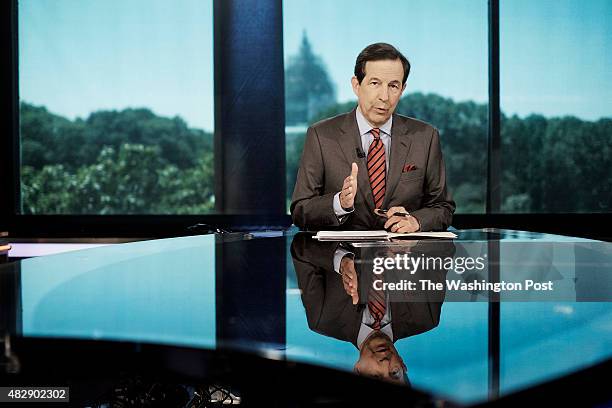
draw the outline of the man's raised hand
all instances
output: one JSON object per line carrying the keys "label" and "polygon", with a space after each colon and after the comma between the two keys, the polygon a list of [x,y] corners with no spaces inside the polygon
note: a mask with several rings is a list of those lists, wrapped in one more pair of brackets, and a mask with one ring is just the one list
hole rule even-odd
{"label": "man's raised hand", "polygon": [[343,186],[339,196],[341,205],[343,209],[352,209],[354,205],[354,201],[357,190],[357,181],[358,167],[356,163],[352,163],[351,174],[345,178]]}

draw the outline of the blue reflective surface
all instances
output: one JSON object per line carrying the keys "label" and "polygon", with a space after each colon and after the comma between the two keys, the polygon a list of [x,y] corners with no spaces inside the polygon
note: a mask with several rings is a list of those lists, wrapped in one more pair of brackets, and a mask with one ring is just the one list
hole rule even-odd
{"label": "blue reflective surface", "polygon": [[[19,302],[14,307],[20,323],[16,334],[32,337],[130,341],[194,347],[208,349],[239,347],[260,355],[351,371],[360,355],[353,339],[338,339],[309,323],[305,301],[309,288],[302,286],[291,251],[298,235],[288,234],[261,234],[254,237],[228,239],[210,235],[128,243],[30,259],[0,267],[0,274],[18,276]],[[501,296],[499,394],[504,395],[576,371],[612,357],[612,303],[567,301],[507,302]],[[456,302],[449,297],[442,305],[438,324],[395,340],[395,347],[406,365],[408,377],[414,387],[457,402],[470,403],[486,400],[491,390],[489,350],[489,305],[488,301]],[[560,236],[512,231],[474,231],[460,231],[456,247],[469,243],[486,246],[486,239],[500,240],[501,276],[527,273],[515,265],[555,272],[574,298],[588,292],[607,291],[612,280],[608,266],[612,259],[611,244]],[[330,282],[341,276],[332,271],[318,271]],[[312,262],[333,265],[316,251]],[[600,285],[592,285],[594,277]]]}
{"label": "blue reflective surface", "polygon": [[[499,394],[503,395],[544,382],[609,359],[612,351],[612,302],[580,302],[574,300],[607,291],[605,297],[609,299],[612,276],[612,244],[578,238],[518,231],[496,231],[489,236],[499,240],[500,272],[502,279],[529,277],[552,278],[560,289],[554,295],[527,293],[519,297],[502,293],[501,297]],[[487,399],[490,391],[489,376],[488,334],[489,328],[489,302],[476,302],[484,297],[480,294],[473,297],[474,302],[459,302],[447,301],[443,304],[439,326],[424,333],[397,340],[395,346],[405,362],[411,383],[418,388],[463,403],[473,403]],[[308,327],[295,277],[288,268],[287,327],[287,355],[293,359],[351,370],[359,356],[358,350],[350,343],[316,333]],[[461,231],[456,252],[487,250],[487,243],[482,231]],[[571,298],[575,301],[556,302],[546,299],[554,296]],[[580,254],[587,249],[592,255],[587,261]],[[532,301],[509,301],[513,299],[520,299]]]}
{"label": "blue reflective surface", "polygon": [[555,378],[602,361],[612,356],[612,304],[608,302],[557,302],[553,303],[501,303],[501,387],[503,392],[507,393]]}
{"label": "blue reflective surface", "polygon": [[23,321],[23,335],[30,336],[69,337],[115,340],[126,340],[211,347],[215,347],[215,277],[214,236],[202,236],[130,243],[29,259],[21,261],[21,276]]}

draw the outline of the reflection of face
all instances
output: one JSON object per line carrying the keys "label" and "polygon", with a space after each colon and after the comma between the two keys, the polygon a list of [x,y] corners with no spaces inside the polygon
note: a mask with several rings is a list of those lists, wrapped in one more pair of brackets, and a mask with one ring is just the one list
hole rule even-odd
{"label": "reflection of face", "polygon": [[378,126],[382,126],[390,117],[394,111],[399,101],[405,86],[402,84],[404,72],[403,66],[400,60],[389,60],[367,61],[365,65],[365,76],[360,84],[355,76],[352,79],[352,84],[353,90],[358,98],[358,102],[361,112],[371,125]]}
{"label": "reflection of face", "polygon": [[360,355],[358,360],[355,365],[355,371],[359,374],[384,380],[397,383],[404,383],[404,374],[407,369],[402,359],[395,348],[393,343],[387,335],[381,332],[375,331],[365,340],[360,351]]}

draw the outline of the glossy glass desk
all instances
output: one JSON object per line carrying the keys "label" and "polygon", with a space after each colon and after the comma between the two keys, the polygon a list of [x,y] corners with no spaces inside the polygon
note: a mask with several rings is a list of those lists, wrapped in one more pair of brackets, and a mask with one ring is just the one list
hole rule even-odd
{"label": "glossy glass desk", "polygon": [[[247,370],[252,381],[256,381],[257,365],[274,362],[282,387],[283,370],[302,370],[292,385],[294,393],[308,389],[316,402],[316,380],[325,378],[329,385],[337,380],[357,395],[364,383],[380,388],[389,398],[415,402],[422,399],[442,405],[466,405],[528,396],[538,386],[589,369],[608,370],[612,349],[612,244],[576,238],[505,230],[458,230],[459,239],[453,241],[451,257],[485,255],[486,267],[477,279],[533,278],[556,282],[555,296],[531,291],[517,295],[474,290],[457,295],[447,291],[444,297],[432,303],[441,305],[435,324],[393,340],[405,365],[411,387],[395,386],[353,374],[359,355],[354,339],[334,334],[334,328],[346,325],[341,313],[327,312],[324,305],[334,296],[350,310],[350,296],[333,292],[336,279],[343,280],[334,268],[335,243],[318,243],[305,233],[233,234],[195,236],[122,244],[29,259],[0,266],[2,321],[0,326],[18,362],[4,359],[2,378],[5,382],[20,374],[51,372],[49,365],[58,364],[57,353],[65,352],[64,360],[74,373],[89,355],[88,370],[107,361],[110,366],[148,349],[155,356],[149,370],[169,371],[195,379],[223,374],[224,382],[240,376]],[[358,251],[380,250],[381,244],[360,244]],[[596,377],[591,380],[592,392],[604,393]],[[388,244],[401,253],[407,243]],[[426,244],[437,249],[442,243],[430,241]],[[320,322],[328,317],[327,327]]]}

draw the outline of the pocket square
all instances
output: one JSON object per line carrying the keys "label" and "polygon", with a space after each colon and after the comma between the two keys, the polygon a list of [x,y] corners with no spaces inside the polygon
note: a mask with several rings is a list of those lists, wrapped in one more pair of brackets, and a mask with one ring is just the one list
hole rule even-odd
{"label": "pocket square", "polygon": [[412,171],[417,169],[416,165],[412,164],[405,164],[403,168],[402,173],[404,173]]}

